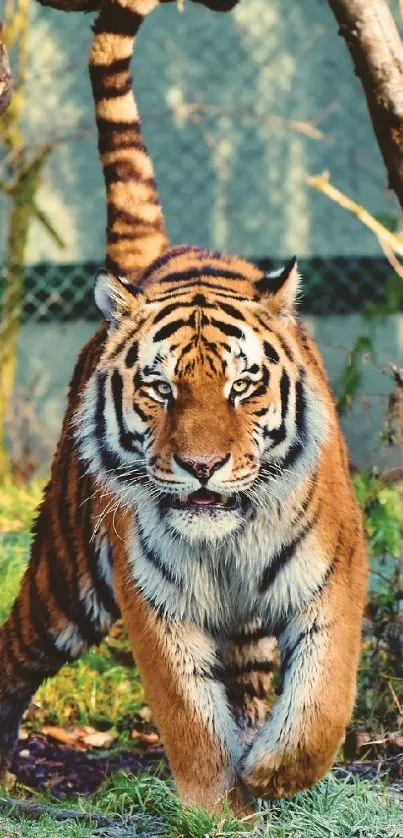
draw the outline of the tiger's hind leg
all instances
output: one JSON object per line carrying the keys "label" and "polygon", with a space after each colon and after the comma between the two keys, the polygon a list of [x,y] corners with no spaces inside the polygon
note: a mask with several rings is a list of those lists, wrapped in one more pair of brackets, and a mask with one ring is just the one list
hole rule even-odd
{"label": "tiger's hind leg", "polygon": [[21,718],[33,695],[43,680],[55,674],[64,663],[75,660],[92,645],[100,643],[119,614],[111,584],[110,553],[106,537],[102,536],[95,543],[89,535],[90,507],[77,504],[69,506],[69,491],[67,487],[62,500],[63,486],[59,498],[49,487],[35,527],[31,556],[20,590],[9,617],[0,630],[0,775],[6,771],[17,736]]}
{"label": "tiger's hind leg", "polygon": [[278,654],[275,638],[266,636],[260,627],[234,635],[221,643],[220,652],[223,668],[223,678],[229,703],[241,733],[241,739],[243,747],[247,747],[254,737],[258,729],[266,719],[270,704],[270,695],[273,691],[273,672],[276,667]]}

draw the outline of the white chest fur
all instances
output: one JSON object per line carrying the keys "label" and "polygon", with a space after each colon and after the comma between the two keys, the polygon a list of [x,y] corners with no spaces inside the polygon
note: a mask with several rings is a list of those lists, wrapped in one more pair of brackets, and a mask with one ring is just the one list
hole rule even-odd
{"label": "white chest fur", "polygon": [[323,580],[327,567],[326,558],[322,554],[313,528],[298,540],[289,523],[289,515],[284,522],[274,509],[259,513],[247,522],[243,530],[218,545],[192,545],[168,532],[156,509],[149,508],[146,515],[140,513],[132,535],[130,558],[134,578],[146,598],[168,618],[191,622],[201,627],[224,634],[234,632],[257,618],[268,628],[268,633],[306,603]]}

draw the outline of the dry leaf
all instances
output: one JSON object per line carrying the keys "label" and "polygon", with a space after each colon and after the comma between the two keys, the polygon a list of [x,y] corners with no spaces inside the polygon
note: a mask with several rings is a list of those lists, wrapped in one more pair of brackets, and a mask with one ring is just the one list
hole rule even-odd
{"label": "dry leaf", "polygon": [[43,734],[63,744],[65,744],[76,750],[85,750],[86,748],[85,744],[74,734],[74,731],[68,732],[59,727],[47,725],[41,728]]}
{"label": "dry leaf", "polygon": [[84,736],[83,740],[86,745],[90,747],[100,748],[109,747],[116,738],[116,734],[108,732],[95,731]]}
{"label": "dry leaf", "polygon": [[135,740],[139,740],[142,744],[153,745],[157,744],[160,740],[158,734],[152,733],[147,734],[139,731],[134,728],[131,732],[131,738]]}

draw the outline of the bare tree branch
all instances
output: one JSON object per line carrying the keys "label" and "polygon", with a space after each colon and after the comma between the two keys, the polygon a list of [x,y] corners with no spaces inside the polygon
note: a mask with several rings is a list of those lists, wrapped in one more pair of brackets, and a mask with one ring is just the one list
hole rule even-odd
{"label": "bare tree branch", "polygon": [[[57,9],[68,12],[73,11],[93,11],[99,9],[101,4],[101,0],[38,0],[43,6],[50,6]],[[240,0],[190,0],[193,2],[202,4],[215,11],[222,12],[229,12]],[[177,2],[177,0],[161,0],[161,3]]]}
{"label": "bare tree branch", "polygon": [[389,187],[394,190],[403,208],[403,44],[389,6],[387,0],[327,0],[339,24],[339,32],[344,39],[352,57],[356,72],[363,86],[373,126],[388,174]]}
{"label": "bare tree branch", "polygon": [[403,240],[402,236],[391,232],[363,207],[359,204],[351,199],[330,183],[329,175],[326,171],[319,175],[311,176],[307,178],[307,183],[314,188],[321,192],[333,201],[351,213],[369,229],[374,233],[382,247],[385,245],[393,252],[403,257]]}
{"label": "bare tree branch", "polygon": [[12,85],[12,76],[7,53],[6,47],[3,40],[3,26],[0,22],[0,116],[6,109],[11,99]]}

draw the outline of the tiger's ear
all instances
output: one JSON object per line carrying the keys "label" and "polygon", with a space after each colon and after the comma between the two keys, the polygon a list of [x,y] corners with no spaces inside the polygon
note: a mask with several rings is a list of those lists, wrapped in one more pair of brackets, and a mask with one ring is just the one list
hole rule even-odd
{"label": "tiger's ear", "polygon": [[296,256],[294,256],[286,266],[278,270],[266,274],[255,283],[255,287],[263,297],[267,297],[267,302],[273,313],[280,315],[293,317],[295,313],[298,296],[300,280]]}
{"label": "tiger's ear", "polygon": [[95,281],[94,295],[96,306],[104,317],[111,329],[115,329],[119,321],[125,314],[128,314],[137,308],[136,299],[143,292],[137,286],[132,284],[123,277],[118,277],[111,273],[105,270],[100,270],[97,275]]}

